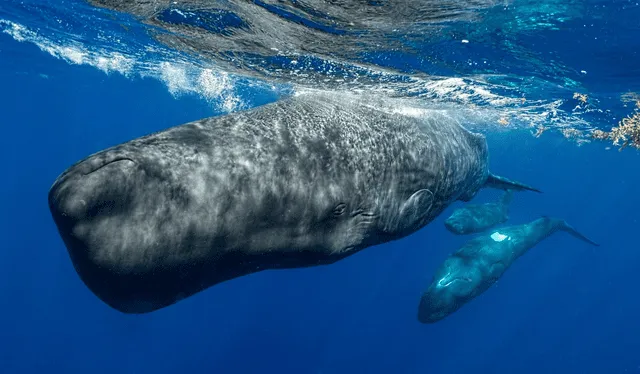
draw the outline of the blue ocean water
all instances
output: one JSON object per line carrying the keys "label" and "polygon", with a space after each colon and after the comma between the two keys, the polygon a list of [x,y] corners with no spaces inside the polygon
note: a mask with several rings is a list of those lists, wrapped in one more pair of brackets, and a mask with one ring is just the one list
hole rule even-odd
{"label": "blue ocean water", "polygon": [[[475,91],[452,89],[452,95],[427,85],[416,98],[463,111],[472,104],[489,142],[492,170],[539,187],[544,194],[520,193],[513,200],[509,223],[523,223],[543,215],[559,216],[602,245],[592,248],[561,232],[549,238],[518,260],[495,286],[441,322],[425,326],[416,320],[418,300],[442,260],[469,239],[447,233],[442,222],[462,202],[457,202],[426,228],[404,239],[365,250],[329,266],[263,272],[225,282],[167,308],[145,315],[125,315],[107,307],[83,285],[73,268],[47,208],[47,192],[55,178],[72,163],[98,150],[171,126],[277,100],[287,82],[257,83],[236,78],[217,88],[184,80],[180,72],[144,55],[144,32],[131,28],[132,38],[120,52],[139,64],[128,70],[113,62],[113,54],[91,55],[95,41],[87,30],[84,40],[64,37],[99,20],[91,7],[79,1],[41,2],[35,0],[0,4],[0,62],[3,180],[0,186],[0,238],[0,373],[324,373],[640,373],[640,303],[636,300],[639,259],[636,240],[639,201],[638,150],[598,141],[577,141],[562,130],[593,128],[607,131],[634,109],[619,96],[640,89],[638,45],[640,7],[633,1],[562,1],[515,2],[506,10],[489,7],[487,18],[474,25],[463,22],[449,35],[434,40],[431,50],[421,40],[419,59],[410,53],[382,52],[365,57],[403,72],[418,71],[450,77],[503,75],[484,87],[504,100],[512,99],[514,87],[539,105],[521,108],[511,103],[495,108],[496,98],[463,96]],[[547,17],[528,21],[536,25],[568,17],[556,27],[506,30],[530,6]],[[591,110],[574,109],[581,104],[571,96],[576,92],[588,95]],[[500,191],[483,190],[473,202],[498,198]],[[482,26],[486,32],[461,44],[459,35],[470,35]],[[507,116],[513,126],[495,126],[495,119]],[[538,125],[552,128],[538,137],[532,135]],[[16,31],[16,25],[37,32],[37,37]],[[100,48],[110,53],[118,49],[107,40]],[[504,49],[496,40],[508,41],[521,47]],[[475,67],[485,58],[491,67]],[[67,20],[56,29],[54,19]],[[85,55],[82,63],[76,58],[79,50]]]}

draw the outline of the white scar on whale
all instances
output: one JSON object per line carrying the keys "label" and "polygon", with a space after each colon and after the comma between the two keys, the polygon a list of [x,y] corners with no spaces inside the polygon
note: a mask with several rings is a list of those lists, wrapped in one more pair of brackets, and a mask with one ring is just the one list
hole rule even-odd
{"label": "white scar on whale", "polygon": [[512,239],[509,236],[502,234],[496,231],[491,236],[492,239],[497,242],[501,242],[506,239],[508,240]]}

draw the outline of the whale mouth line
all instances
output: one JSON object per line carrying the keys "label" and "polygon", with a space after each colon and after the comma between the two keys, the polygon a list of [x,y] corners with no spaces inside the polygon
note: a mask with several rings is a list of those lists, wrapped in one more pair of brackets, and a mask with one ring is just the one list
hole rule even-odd
{"label": "whale mouth line", "polygon": [[118,162],[127,161],[132,163],[136,163],[133,159],[126,157],[118,157],[111,160],[101,165],[92,170],[82,174],[85,176],[89,175],[105,167],[113,164]]}
{"label": "whale mouth line", "polygon": [[470,283],[472,280],[471,278],[463,276],[459,276],[455,277],[452,277],[448,279],[442,279],[436,284],[441,287],[446,287],[458,281]]}

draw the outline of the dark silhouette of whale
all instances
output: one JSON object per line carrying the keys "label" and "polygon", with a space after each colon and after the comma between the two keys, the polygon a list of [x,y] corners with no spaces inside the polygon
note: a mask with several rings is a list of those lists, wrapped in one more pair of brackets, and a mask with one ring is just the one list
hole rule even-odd
{"label": "dark silhouette of whale", "polygon": [[49,192],[49,208],[77,273],[90,290],[111,307],[126,313],[143,313],[163,308],[218,283],[265,269],[305,267],[333,263],[365,248],[407,236],[429,223],[454,201],[471,199],[482,187],[537,191],[531,187],[489,174],[487,143],[483,136],[469,132],[445,114],[434,112],[421,117],[400,114],[369,98],[361,99],[335,94],[306,93],[242,112],[199,120],[126,142],[92,155],[67,169],[54,183]]}
{"label": "dark silhouette of whale", "polygon": [[505,191],[499,202],[486,203],[484,204],[468,204],[461,208],[457,209],[446,219],[444,224],[447,230],[455,234],[468,234],[482,232],[507,221],[509,217],[509,207],[513,194],[512,190]]}
{"label": "dark silhouette of whale", "polygon": [[542,217],[530,223],[502,228],[496,230],[490,234],[484,234],[471,240],[446,259],[442,265],[436,270],[434,277],[426,292],[422,295],[418,310],[418,320],[423,323],[434,323],[448,316],[491,287],[517,259],[541,241],[558,231],[564,231],[592,245],[599,245],[578,232],[564,220],[556,218]]}

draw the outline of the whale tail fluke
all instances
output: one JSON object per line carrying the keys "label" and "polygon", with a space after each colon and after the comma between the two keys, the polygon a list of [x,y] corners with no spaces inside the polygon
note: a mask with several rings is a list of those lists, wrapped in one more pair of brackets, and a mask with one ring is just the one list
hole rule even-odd
{"label": "whale tail fluke", "polygon": [[513,190],[511,189],[507,189],[502,196],[500,200],[501,204],[504,206],[508,206],[511,202],[513,198]]}
{"label": "whale tail fluke", "polygon": [[526,190],[541,193],[543,192],[538,189],[533,187],[519,182],[510,180],[504,177],[498,176],[490,173],[487,178],[485,182],[484,187],[500,189],[505,190],[520,191],[524,191]]}
{"label": "whale tail fluke", "polygon": [[556,225],[558,229],[564,231],[581,240],[595,246],[600,246],[599,244],[586,237],[586,236],[577,231],[574,227],[569,224],[563,219],[555,218],[551,218],[545,215],[545,218],[552,220],[555,225]]}
{"label": "whale tail fluke", "polygon": [[561,229],[565,231],[579,239],[580,239],[592,245],[596,246],[600,246],[599,244],[591,240],[579,232],[573,227],[566,222],[565,220],[561,220]]}

